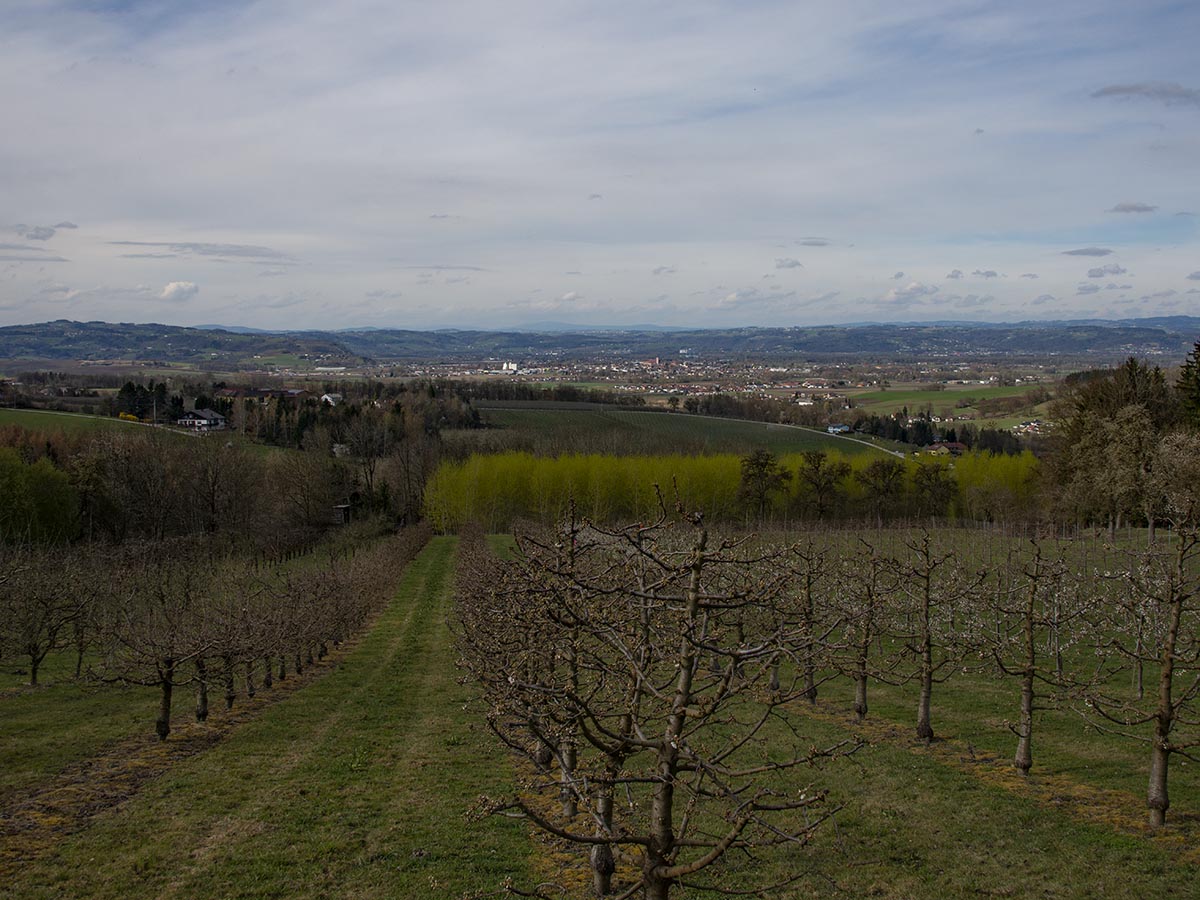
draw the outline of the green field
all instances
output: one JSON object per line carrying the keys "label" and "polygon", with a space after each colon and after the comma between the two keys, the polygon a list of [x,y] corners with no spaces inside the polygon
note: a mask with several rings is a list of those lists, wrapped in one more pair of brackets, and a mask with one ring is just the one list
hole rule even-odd
{"label": "green field", "polygon": [[1015,416],[1011,413],[1004,417],[989,417],[981,414],[975,405],[981,401],[1018,397],[1037,389],[1038,385],[1023,384],[1006,386],[978,385],[947,385],[944,390],[931,390],[927,388],[903,388],[856,393],[848,396],[862,412],[884,416],[900,412],[906,408],[911,416],[928,408],[935,416],[972,416],[976,424],[998,426],[1002,418],[1014,421],[1045,416],[1045,404],[1025,406]]}
{"label": "green field", "polygon": [[877,452],[869,442],[832,436],[820,431],[798,427],[694,415],[613,409],[487,409],[481,411],[485,422],[494,427],[481,433],[458,435],[450,439],[470,448],[476,442],[480,451],[514,449],[543,454],[580,453],[628,455],[666,453],[701,454],[734,453],[743,455],[762,448],[779,455],[816,449],[837,450],[848,455]]}
{"label": "green field", "polygon": [[34,430],[88,431],[103,428],[126,427],[133,424],[119,419],[53,411],[22,409],[0,409],[0,425],[15,425]]}
{"label": "green field", "polygon": [[[119,805],[101,809],[81,832],[59,834],[53,821],[23,825],[12,798],[35,785],[66,792],[56,771],[88,757],[108,755],[113,765],[137,766],[160,752],[149,731],[150,692],[80,688],[61,659],[40,690],[18,689],[11,670],[0,688],[0,898],[185,898],[350,897],[461,898],[471,891],[497,897],[507,875],[528,890],[539,880],[578,885],[584,868],[583,853],[562,851],[511,820],[468,821],[464,814],[481,793],[502,794],[514,778],[505,754],[492,743],[459,678],[449,625],[455,538],[435,538],[406,572],[390,607],[367,635],[307,686],[257,711],[208,749],[180,758]],[[777,895],[785,898],[870,897],[900,900],[916,897],[1195,897],[1200,787],[1191,767],[1175,765],[1169,828],[1153,838],[1140,828],[1145,772],[1142,750],[1116,738],[1087,733],[1073,712],[1041,713],[1032,777],[1025,785],[1008,773],[1013,686],[968,674],[936,688],[933,725],[942,739],[927,749],[910,738],[915,687],[873,688],[871,716],[861,730],[850,724],[848,692],[842,683],[826,682],[816,707],[795,706],[802,746],[825,746],[858,731],[869,741],[854,757],[799,774],[786,788],[825,787],[838,816],[818,829],[811,844],[730,856],[724,870],[731,885],[803,876]],[[14,859],[13,848],[30,846],[28,828],[46,830],[51,840],[30,858]],[[188,726],[167,743],[186,742],[200,726]],[[781,729],[774,733],[782,748],[797,738]],[[716,896],[681,889],[679,899]]]}

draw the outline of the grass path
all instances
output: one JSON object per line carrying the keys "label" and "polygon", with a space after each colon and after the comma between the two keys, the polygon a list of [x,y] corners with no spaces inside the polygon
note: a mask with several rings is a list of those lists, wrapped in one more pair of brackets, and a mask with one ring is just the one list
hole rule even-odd
{"label": "grass path", "polygon": [[181,762],[124,805],[97,818],[89,828],[64,841],[54,854],[23,867],[0,885],[0,897],[438,897],[456,897],[469,890],[494,888],[505,875],[521,876],[528,868],[529,842],[521,824],[466,825],[463,814],[478,793],[495,788],[497,770],[508,766],[463,708],[468,694],[456,681],[455,658],[445,618],[451,603],[454,538],[436,538],[407,570],[394,603],[361,642],[329,675],[271,708],[207,752]]}

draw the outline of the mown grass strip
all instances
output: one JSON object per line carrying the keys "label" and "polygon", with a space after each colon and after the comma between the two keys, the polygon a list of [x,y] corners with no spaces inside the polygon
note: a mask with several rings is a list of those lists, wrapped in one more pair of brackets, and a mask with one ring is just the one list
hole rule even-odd
{"label": "mown grass strip", "polygon": [[392,605],[351,654],[325,678],[270,709],[211,750],[182,763],[127,804],[63,843],[55,855],[22,868],[0,890],[3,897],[395,897],[455,897],[469,890],[495,888],[506,875],[521,877],[528,867],[529,841],[520,823],[466,824],[463,814],[480,792],[502,790],[507,764],[464,708],[468,691],[456,682],[455,658],[446,618],[451,603],[454,538],[436,538],[409,568]]}

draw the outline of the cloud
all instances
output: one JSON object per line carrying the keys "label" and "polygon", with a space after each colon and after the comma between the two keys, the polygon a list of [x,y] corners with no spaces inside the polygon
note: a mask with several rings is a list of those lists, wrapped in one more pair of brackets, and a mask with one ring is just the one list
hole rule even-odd
{"label": "cloud", "polygon": [[279,261],[292,259],[288,255],[272,248],[254,245],[231,244],[225,243],[150,241],[125,241],[108,242],[115,246],[152,247],[165,248],[176,254],[212,257],[225,257],[263,259]]}
{"label": "cloud", "polygon": [[462,271],[483,272],[488,270],[481,267],[466,265],[407,265],[400,267],[408,270],[435,271]]}
{"label": "cloud", "polygon": [[1090,278],[1103,278],[1110,275],[1119,275],[1126,274],[1127,270],[1117,263],[1113,263],[1089,269],[1086,275]]}
{"label": "cloud", "polygon": [[1178,292],[1173,289],[1167,289],[1162,291],[1157,292],[1142,296],[1140,299],[1144,300],[1163,299],[1175,296]]}
{"label": "cloud", "polygon": [[70,262],[66,258],[56,255],[35,255],[41,248],[29,248],[29,250],[23,253],[20,251],[6,252],[0,249],[0,261],[15,262],[39,262],[43,263],[48,262]]}
{"label": "cloud", "polygon": [[382,300],[394,300],[402,297],[403,293],[398,290],[391,290],[377,289],[366,292],[364,296],[368,299],[377,301]]}
{"label": "cloud", "polygon": [[1114,251],[1108,248],[1090,247],[1064,251],[1063,250],[1062,255],[1101,257],[1111,255]]}
{"label": "cloud", "polygon": [[1093,284],[1081,284],[1077,286],[1076,293],[1077,296],[1082,295],[1088,295],[1098,293],[1100,290],[1100,286]]}
{"label": "cloud", "polygon": [[890,302],[913,302],[923,297],[930,297],[939,291],[938,286],[927,285],[914,281],[903,287],[892,288],[886,294],[884,299]]}
{"label": "cloud", "polygon": [[158,296],[159,299],[167,301],[185,301],[195,297],[199,291],[198,287],[194,282],[176,281],[165,285]]}
{"label": "cloud", "polygon": [[893,280],[899,280],[905,277],[905,273],[902,271],[898,271],[891,276]]}
{"label": "cloud", "polygon": [[64,229],[73,230],[79,227],[73,222],[64,220],[58,223],[53,227],[56,229]]}
{"label": "cloud", "polygon": [[592,201],[604,199],[602,195],[598,193],[593,193],[589,195],[588,200]]}
{"label": "cloud", "polygon": [[1157,210],[1159,206],[1138,202],[1123,202],[1117,204],[1106,212],[1113,213],[1151,213]]}
{"label": "cloud", "polygon": [[1189,280],[1200,281],[1200,270],[1198,270],[1193,272],[1185,277]]}
{"label": "cloud", "polygon": [[1132,289],[1132,285],[1129,284],[1119,285],[1114,282],[1111,282],[1105,286],[1104,290],[1112,291],[1113,290],[1128,290]]}
{"label": "cloud", "polygon": [[750,307],[767,308],[772,308],[791,303],[796,297],[796,291],[762,291],[755,287],[751,287],[731,292],[721,298],[712,309],[741,309]]}
{"label": "cloud", "polygon": [[13,229],[16,233],[30,240],[46,241],[53,237],[56,233],[56,228],[48,226],[30,226],[22,224],[18,224]]}
{"label": "cloud", "polygon": [[1057,298],[1053,295],[1049,294],[1042,294],[1030,301],[1032,305],[1044,305],[1044,304],[1056,302]]}
{"label": "cloud", "polygon": [[971,309],[989,306],[995,303],[995,297],[992,295],[983,295],[969,294],[961,297],[954,297],[951,302],[952,306],[957,309]]}
{"label": "cloud", "polygon": [[803,264],[796,259],[788,257],[790,258],[777,258],[775,261],[775,269],[786,269],[803,268]]}
{"label": "cloud", "polygon": [[977,269],[972,272],[972,276],[988,279],[996,278],[1000,277],[999,273],[994,270],[981,270]]}
{"label": "cloud", "polygon": [[1038,279],[1039,275],[1035,273],[1023,273],[1018,277],[1026,279]]}
{"label": "cloud", "polygon": [[675,266],[671,265],[662,265],[656,267],[652,270],[652,274],[656,276],[663,275],[675,274],[677,270]]}
{"label": "cloud", "polygon": [[1200,106],[1200,90],[1188,88],[1174,82],[1143,82],[1130,84],[1106,86],[1092,93],[1093,98],[1115,97],[1125,99],[1133,98],[1144,99],[1163,103],[1168,106],[1181,105]]}
{"label": "cloud", "polygon": [[813,247],[825,247],[831,244],[831,240],[821,237],[807,237],[795,242],[798,246]]}
{"label": "cloud", "polygon": [[578,292],[574,291],[568,291],[557,298],[558,302],[563,303],[572,303],[581,299],[582,295]]}
{"label": "cloud", "polygon": [[985,133],[985,130],[982,128],[976,128],[973,133],[976,135],[981,135]]}
{"label": "cloud", "polygon": [[954,269],[944,277],[947,279],[952,280],[958,280],[962,278],[964,273],[960,270]]}

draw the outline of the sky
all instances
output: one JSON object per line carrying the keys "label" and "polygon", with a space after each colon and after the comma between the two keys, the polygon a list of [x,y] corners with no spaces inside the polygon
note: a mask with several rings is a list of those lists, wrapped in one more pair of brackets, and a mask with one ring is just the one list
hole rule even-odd
{"label": "sky", "polygon": [[235,325],[280,329],[525,327],[551,322],[593,325],[782,326],[859,322],[982,321],[1200,314],[1200,4],[1193,2],[942,2],[734,2],[414,0],[4,0],[0,5],[0,325],[63,319]]}

